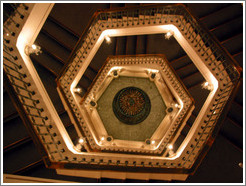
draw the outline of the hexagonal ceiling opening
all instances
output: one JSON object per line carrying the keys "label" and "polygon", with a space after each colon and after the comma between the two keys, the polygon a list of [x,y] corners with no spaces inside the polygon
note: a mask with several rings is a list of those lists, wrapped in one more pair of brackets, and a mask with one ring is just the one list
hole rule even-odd
{"label": "hexagonal ceiling opening", "polygon": [[[176,129],[180,124],[181,119],[187,117],[186,113],[192,105],[192,100],[177,78],[169,66],[165,57],[152,55],[146,56],[142,56],[114,57],[109,57],[92,85],[90,89],[80,102],[81,113],[89,126],[93,135],[93,139],[88,141],[95,140],[98,145],[95,148],[110,150],[116,150],[121,147],[124,150],[139,150],[145,152],[152,152],[161,153],[167,144],[166,142],[170,139],[170,132]],[[172,82],[171,84],[166,82]]]}
{"label": "hexagonal ceiling opening", "polygon": [[[20,71],[26,71],[25,76],[30,78],[22,79],[20,84],[12,80],[12,85],[17,85],[14,91],[24,99],[19,100],[24,106],[25,102],[24,97],[34,101],[38,100],[39,106],[22,108],[33,122],[29,124],[39,136],[37,140],[44,146],[44,158],[48,159],[50,167],[68,168],[72,163],[80,166],[87,164],[100,166],[106,163],[113,167],[123,166],[127,168],[138,166],[146,170],[144,166],[155,167],[157,171],[161,170],[170,173],[174,168],[179,173],[189,173],[198,162],[194,163],[204,151],[206,145],[210,145],[213,140],[214,129],[229,98],[236,86],[240,73],[230,56],[225,52],[197,22],[187,10],[180,5],[161,7],[144,7],[136,10],[130,9],[119,11],[104,11],[96,14],[83,38],[74,53],[71,60],[59,81],[60,84],[58,88],[63,94],[63,98],[68,103],[73,122],[79,130],[78,146],[88,148],[83,151],[72,144],[50,100],[31,67],[26,68],[30,63],[22,60],[14,61],[4,62],[8,77]],[[81,102],[74,94],[74,89],[87,68],[104,39],[111,37],[136,34],[147,34],[166,33],[167,40],[170,35],[174,36],[190,57],[206,81],[205,85],[210,92],[205,104],[203,105],[188,134],[175,153],[172,146],[180,132],[192,109],[192,102],[191,98],[163,58],[159,56],[135,56],[113,59],[106,64],[86,96]],[[107,92],[108,87],[124,76],[134,78],[144,78],[153,81],[163,99],[162,101],[167,108],[160,124],[148,137],[145,141],[130,139],[119,139],[109,131],[110,126],[105,128],[105,122],[101,118],[105,115],[99,113],[98,109],[103,101],[103,94]],[[131,85],[118,90],[113,99],[113,112],[118,120],[130,126],[139,125],[150,117],[151,111],[151,100],[147,90],[143,90]],[[14,45],[12,49],[16,56],[14,56],[5,51],[5,56],[21,59]],[[22,68],[7,68],[9,62]],[[28,95],[18,90],[20,86],[28,91]],[[161,154],[166,146],[169,147],[169,152]],[[158,153],[158,156],[148,155],[140,153]],[[171,96],[163,96],[165,91],[170,92]],[[12,33],[12,37],[21,30]],[[39,113],[33,116],[33,110]],[[108,150],[117,152],[118,156]],[[127,152],[140,152],[134,154]],[[37,93],[32,91],[37,89]],[[167,98],[176,98],[170,100]],[[173,143],[168,146],[167,143]],[[178,171],[180,167],[182,172]]]}
{"label": "hexagonal ceiling opening", "polygon": [[[143,16],[141,11],[137,13],[136,18],[134,10],[129,10],[133,15],[128,17],[128,10],[123,12],[102,12],[94,21],[83,40],[77,48],[71,61],[59,80],[59,90],[64,93],[65,98],[70,107],[79,135],[85,139],[88,144],[83,144],[87,149],[89,156],[95,156],[94,152],[107,152],[102,154],[106,158],[111,157],[112,153],[107,151],[114,151],[119,152],[120,159],[128,162],[129,158],[135,158],[126,156],[123,152],[152,153],[162,154],[161,158],[152,159],[162,162],[165,168],[167,165],[173,167],[177,165],[187,168],[193,165],[196,158],[214,127],[216,119],[223,107],[213,107],[211,102],[219,102],[223,90],[228,88],[230,92],[232,89],[232,82],[228,74],[229,71],[223,67],[227,65],[224,59],[224,54],[222,50],[217,48],[217,44],[213,49],[207,46],[208,42],[214,43],[206,33],[205,34],[194,18],[180,5],[162,7],[163,12],[159,12],[161,9],[154,10],[153,15],[151,7],[146,8],[150,11],[148,16]],[[184,86],[178,80],[163,58],[156,56],[150,56],[128,57],[118,59],[114,59],[101,68],[99,75],[90,88],[83,100],[74,93],[74,90],[104,40],[113,37],[128,35],[158,34],[159,33],[165,33],[166,37],[172,34],[190,58],[207,82],[210,92],[195,121],[189,133],[178,149],[172,157],[166,157],[166,153],[162,153],[169,143],[174,143],[194,108],[192,99]],[[134,73],[128,71],[138,71],[134,77],[148,77],[155,72],[157,76],[153,79],[159,79],[159,81],[154,81],[161,95],[165,86],[163,82],[170,82],[167,84],[170,91],[175,98],[174,102],[171,101],[169,106],[163,97],[167,109],[171,111],[170,116],[168,112],[151,137],[144,142],[116,139],[106,130],[102,120],[97,109],[99,99],[113,79],[115,70],[123,76],[130,76]],[[140,157],[149,160],[149,157]],[[224,95],[226,99],[230,95]],[[123,15],[127,15],[127,19]]]}

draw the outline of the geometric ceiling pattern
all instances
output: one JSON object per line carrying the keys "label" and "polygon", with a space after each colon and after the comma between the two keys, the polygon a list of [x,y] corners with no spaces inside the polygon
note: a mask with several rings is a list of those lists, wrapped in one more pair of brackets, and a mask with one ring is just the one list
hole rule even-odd
{"label": "geometric ceiling pattern", "polygon": [[[87,139],[92,149],[99,143],[95,140],[95,136],[87,122],[87,120],[78,112],[82,110],[76,97],[73,92],[88,65],[104,39],[111,37],[126,35],[160,33],[172,34],[181,46],[187,53],[209,84],[210,93],[205,104],[198,116],[194,124],[190,134],[183,143],[174,157],[170,158],[167,157],[159,158],[154,163],[150,161],[148,164],[157,164],[159,166],[164,165],[163,167],[177,168],[177,165],[183,168],[190,168],[210,135],[223,108],[234,86],[230,75],[238,77],[237,69],[230,65],[226,66],[228,62],[225,55],[219,50],[214,42],[209,36],[198,24],[193,18],[188,16],[185,8],[181,5],[175,5],[171,6],[163,6],[162,8],[155,10],[145,7],[147,12],[149,11],[148,15],[142,15],[140,10],[137,15],[135,10],[123,10],[120,12],[103,12],[98,14],[93,20],[89,30],[84,36],[84,40],[78,45],[77,50],[71,61],[59,80],[58,84],[61,92],[70,107],[70,111],[74,114],[78,130],[83,131],[80,136],[84,137],[83,133],[87,134]],[[102,68],[103,75],[98,77],[95,87],[100,88],[99,82],[105,78],[105,74],[114,67],[106,62],[105,66],[106,72]],[[128,158],[124,158],[120,164],[126,164],[123,162],[130,162]],[[139,161],[139,166],[143,165],[143,161]],[[85,100],[85,103],[89,104],[89,100]],[[116,63],[116,68],[121,65]],[[168,139],[166,142],[172,144]],[[169,75],[172,79],[174,75]],[[132,162],[137,162],[137,158]],[[161,69],[165,70],[164,65]],[[157,64],[152,58],[154,64]],[[209,47],[208,42],[212,47]],[[98,90],[94,89],[95,93]],[[121,149],[118,146],[117,150]],[[130,64],[132,62],[125,62]]]}
{"label": "geometric ceiling pattern", "polygon": [[[140,169],[145,172],[180,173],[188,174],[192,172],[202,159],[202,152],[206,151],[207,146],[211,146],[214,136],[216,125],[226,105],[240,78],[240,70],[234,63],[232,58],[224,51],[207,31],[196,20],[183,5],[164,5],[157,8],[150,6],[143,7],[138,9],[126,8],[119,10],[97,12],[93,17],[90,25],[77,46],[68,64],[61,75],[57,80],[58,91],[71,120],[75,127],[79,137],[76,146],[72,142],[61,121],[54,109],[41,83],[35,79],[35,75],[30,64],[23,61],[23,55],[19,53],[17,47],[11,43],[18,41],[16,37],[20,31],[27,18],[20,18],[14,15],[11,21],[4,24],[5,32],[4,37],[7,41],[7,34],[11,34],[11,42],[4,47],[4,75],[11,84],[17,99],[20,103],[25,114],[29,129],[32,130],[48,167],[59,169],[100,169],[136,171]],[[210,92],[205,102],[192,126],[189,133],[174,153],[173,149],[174,144],[191,113],[194,108],[194,101],[189,93],[167,61],[164,54],[159,55],[119,56],[109,57],[101,69],[89,90],[82,96],[76,93],[78,83],[104,40],[108,40],[112,37],[131,35],[154,34],[162,33],[169,37],[174,37],[193,62],[206,81],[204,85]],[[144,78],[153,82],[167,108],[165,112],[165,116],[150,138],[140,141],[133,141],[116,139],[108,134],[97,108],[100,98],[112,82],[122,76],[127,77]],[[20,6],[19,11],[26,16],[31,12],[31,7],[27,10]],[[135,104],[132,98],[130,104]],[[16,22],[22,23],[17,26]]]}
{"label": "geometric ceiling pattern", "polygon": [[[125,57],[121,56],[121,57],[108,58],[96,81],[88,92],[84,97],[83,101],[77,106],[81,108],[81,118],[84,118],[89,129],[94,129],[94,131],[90,131],[92,138],[89,137],[89,133],[85,136],[92,149],[92,148],[103,150],[142,153],[148,153],[163,154],[163,151],[166,147],[171,139],[173,133],[182,129],[181,125],[185,122],[182,122],[190,116],[186,113],[192,111],[192,99],[190,98],[188,93],[170,68],[164,56],[133,56]],[[158,127],[152,134],[150,139],[145,139],[144,141],[114,140],[108,134],[101,119],[97,110],[97,103],[101,96],[113,80],[120,77],[132,77],[145,78],[151,81],[153,81],[168,108],[165,110],[166,114],[161,123],[157,123]],[[151,104],[152,109],[159,103]],[[149,122],[143,125],[145,128],[149,126]],[[125,129],[128,130],[133,130],[131,126]],[[141,133],[144,131],[140,129],[137,133]],[[141,85],[132,84],[138,87]],[[126,106],[128,110],[131,106]],[[161,112],[160,110],[156,110],[156,112]],[[112,100],[108,102],[112,104]],[[109,112],[109,108],[106,112]]]}

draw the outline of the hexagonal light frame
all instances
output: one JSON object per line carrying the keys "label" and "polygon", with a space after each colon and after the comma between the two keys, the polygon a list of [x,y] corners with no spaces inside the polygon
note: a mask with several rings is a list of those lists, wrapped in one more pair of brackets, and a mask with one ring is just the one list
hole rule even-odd
{"label": "hexagonal light frame", "polygon": [[[170,14],[166,15],[165,11],[149,16],[132,17],[112,19],[112,17],[105,20],[104,16],[108,17],[107,13],[98,14],[85,37],[82,47],[76,51],[73,61],[70,63],[65,72],[58,81],[58,91],[66,97],[65,99],[71,106],[69,112],[74,112],[73,121],[81,124],[84,131],[89,132],[88,127],[78,112],[79,108],[75,100],[76,95],[73,94],[73,89],[76,85],[88,66],[93,57],[101,44],[105,36],[112,36],[149,34],[166,33],[172,31],[173,35],[188,55],[209,84],[213,87],[204,105],[201,109],[189,133],[172,158],[162,157],[147,157],[139,155],[133,156],[121,154],[116,158],[109,153],[95,153],[91,152],[83,153],[75,152],[71,145],[66,141],[67,148],[75,154],[71,156],[83,155],[81,157],[88,157],[117,159],[123,162],[130,160],[134,162],[143,160],[145,166],[145,161],[158,162],[158,167],[181,168],[187,169],[191,168],[208,139],[216,123],[215,119],[220,116],[213,111],[220,112],[226,103],[224,103],[218,108],[213,106],[213,102],[217,103],[225,89],[227,94],[223,96],[223,100],[227,100],[232,90],[233,83],[224,66],[224,60],[218,56],[217,51],[220,51],[219,55],[228,57],[226,53],[216,45],[209,35],[204,36],[204,32],[200,30],[195,33],[196,27],[201,28],[196,21],[182,5],[175,5],[183,11],[189,18],[187,23],[183,15]],[[206,44],[203,37],[209,38],[208,41],[213,43],[213,47],[218,48],[215,53]],[[109,161],[113,165],[121,165],[116,161]],[[238,70],[235,67],[232,71],[238,74]],[[78,133],[82,135],[81,131],[78,129]],[[137,165],[133,163],[128,165]],[[66,160],[61,160],[65,162]]]}
{"label": "hexagonal light frame", "polygon": [[[96,145],[90,144],[93,148],[102,150],[134,152],[143,153],[153,153],[160,154],[168,143],[173,133],[177,128],[182,129],[187,120],[194,108],[192,99],[187,91],[171,69],[165,57],[160,55],[156,56],[156,55],[139,55],[135,56],[128,56],[112,57],[108,58],[103,68],[98,75],[97,79],[88,91],[81,103],[82,110],[81,114],[84,119],[93,131],[93,138],[91,139],[89,135],[86,135],[89,143],[94,140]],[[105,141],[108,135],[106,130],[95,106],[90,104],[91,102],[96,103],[113,79],[120,76],[135,77],[141,77],[148,78],[154,82],[167,107],[173,107],[174,111],[170,114],[166,115],[150,139],[156,143],[148,145],[144,142],[129,141],[123,140],[110,140],[110,142]],[[155,79],[151,78],[151,73],[155,73]],[[117,76],[115,77],[112,73],[117,70]],[[176,108],[174,104],[178,104],[181,108]],[[172,101],[174,97],[178,101],[176,102]]]}
{"label": "hexagonal light frame", "polygon": [[[171,6],[159,13],[162,7],[157,7],[157,14],[142,17],[136,22],[152,26],[157,23],[159,24],[172,24],[176,25],[180,32],[175,34],[176,38],[181,32],[184,35],[183,40],[179,43],[189,52],[188,54],[201,72],[207,79],[212,90],[205,103],[206,106],[202,108],[189,133],[184,141],[176,152],[173,157],[157,156],[150,156],[115,153],[93,152],[79,152],[73,144],[61,121],[30,60],[24,53],[24,43],[20,43],[16,45],[16,37],[4,38],[11,39],[10,45],[14,48],[12,55],[19,59],[12,64],[17,66],[21,65],[23,68],[16,68],[12,75],[10,68],[6,76],[15,75],[16,71],[26,75],[27,78],[23,79],[23,83],[32,85],[24,88],[30,92],[36,91],[35,95],[29,95],[19,91],[13,86],[13,92],[20,107],[21,111],[26,111],[23,115],[27,121],[28,126],[34,134],[34,139],[39,146],[47,166],[53,168],[60,169],[83,168],[94,168],[97,170],[102,168],[119,171],[119,165],[121,170],[126,171],[132,170],[137,171],[175,173],[183,175],[190,173],[197,167],[197,159],[202,160],[201,152],[207,151],[205,147],[212,145],[214,137],[210,136],[221,113],[232,92],[237,84],[240,77],[240,68],[235,64],[228,64],[233,62],[232,58],[212,40],[210,35],[206,34],[185,8],[182,14],[190,17],[186,19],[179,15],[170,15],[173,10],[169,9]],[[65,93],[64,97],[68,96],[68,102],[72,103],[71,108],[67,108],[72,115],[73,122],[77,122],[75,116],[79,116],[76,112],[76,105],[71,102],[69,88],[71,88],[70,75],[74,76],[73,69],[79,67],[76,61],[72,61],[67,69],[65,77],[62,77],[63,81],[58,87],[61,94]],[[34,101],[39,101],[39,105],[28,109],[35,113],[38,109],[42,108],[43,112],[35,117],[23,106],[19,104],[24,102],[23,96]],[[10,25],[4,25],[9,29],[19,35],[23,24],[18,29],[13,21]],[[135,18],[128,17],[127,20],[123,17],[121,21],[123,26],[128,27],[130,23],[135,23]],[[29,7],[28,12],[24,12],[25,17],[21,20],[19,16],[14,15],[13,20],[18,20],[18,24],[24,22],[31,9]],[[114,28],[120,21],[113,21],[109,19],[106,24],[110,29],[113,23]],[[94,23],[98,23],[98,20],[93,22],[92,29],[87,33],[89,34],[93,32]],[[11,65],[9,61],[4,59],[4,65]],[[153,7],[143,7],[151,12]],[[96,16],[101,17],[107,13],[103,12]],[[169,20],[170,17],[176,18],[178,22],[170,20]],[[83,137],[80,141],[81,145],[85,145]],[[176,178],[177,174],[167,174]],[[4,56],[11,57],[10,55],[4,52]],[[113,17],[110,12],[106,17]],[[212,44],[211,47],[206,47],[208,43]],[[38,8],[33,12],[37,13],[40,8]],[[25,10],[18,8],[21,13]],[[176,8],[174,12],[180,12]],[[155,173],[154,179],[158,178]],[[183,26],[188,23],[187,27]],[[196,33],[192,32],[196,29]],[[63,90],[59,89],[63,86]],[[84,39],[89,39],[88,36]],[[88,65],[88,60],[85,65]],[[217,81],[213,82],[214,78]],[[168,15],[163,14],[167,12]],[[17,39],[24,39],[22,37]],[[65,103],[66,100],[62,98]]]}
{"label": "hexagonal light frame", "polygon": [[[154,26],[157,24],[150,20],[149,25],[142,26],[140,30],[138,26],[133,26],[131,25],[124,28],[109,29],[116,26],[116,23],[111,25],[108,24],[108,29],[104,29],[102,25],[102,21],[99,20],[91,29],[85,41],[91,41],[90,45],[83,43],[82,47],[76,53],[73,63],[71,63],[65,74],[60,78],[60,84],[65,93],[69,97],[67,97],[69,101],[73,106],[75,114],[79,122],[78,125],[81,124],[80,128],[77,126],[75,126],[79,135],[83,137],[83,134],[81,133],[81,129],[83,129],[85,134],[86,132],[90,138],[90,146],[96,148],[97,142],[92,140],[97,138],[92,132],[94,130],[86,123],[80,113],[83,112],[81,108],[79,108],[79,97],[73,93],[73,89],[75,88],[90,62],[102,43],[105,37],[111,37],[127,35],[135,35],[148,34],[167,33],[171,31],[173,35],[183,48],[187,52],[190,45],[188,45],[186,40],[182,35],[178,28],[173,24],[169,24]],[[214,86],[216,91],[217,86],[216,83],[217,82],[213,75],[209,74],[209,76],[205,71],[205,78],[209,82],[215,81]],[[96,35],[94,39],[92,34],[97,29],[93,28],[97,26],[101,34]],[[197,63],[201,62],[201,58],[195,59]],[[208,68],[201,68],[201,72],[203,72]],[[72,77],[67,78],[71,73]],[[88,49],[86,53],[84,53],[85,49]],[[78,64],[77,60],[79,60],[81,64]],[[195,57],[190,56],[192,60]],[[191,48],[190,46],[190,50],[194,50]],[[175,133],[175,130],[171,132]],[[81,112],[76,112],[79,110]],[[175,19],[177,19],[174,15]],[[91,38],[91,40],[88,39]],[[89,150],[89,148],[86,149]]]}

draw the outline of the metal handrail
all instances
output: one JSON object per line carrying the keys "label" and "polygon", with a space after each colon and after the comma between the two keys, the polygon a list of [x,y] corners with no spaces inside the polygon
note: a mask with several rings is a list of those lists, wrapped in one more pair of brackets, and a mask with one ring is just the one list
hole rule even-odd
{"label": "metal handrail", "polygon": [[[237,70],[234,72],[238,74],[240,70],[240,68],[236,61],[232,57],[226,50],[219,45],[219,43],[215,37],[203,26],[194,18],[188,9],[182,4],[167,5],[165,4],[158,4],[156,5],[147,6],[139,7],[132,7],[122,8],[111,10],[107,10],[99,11],[95,12],[95,13],[90,21],[87,26],[76,46],[70,56],[67,64],[70,64],[75,56],[77,51],[82,45],[85,37],[88,33],[93,25],[99,20],[107,20],[113,17],[120,18],[124,16],[124,15],[128,15],[127,20],[129,16],[130,18],[129,13],[136,13],[136,15],[134,14],[134,17],[141,15],[141,11],[144,11],[144,15],[150,16],[157,13],[162,12],[168,11],[171,15],[184,15],[183,19],[191,25],[186,29],[189,29],[192,24],[193,30],[190,34],[191,36],[194,32],[197,35],[201,36],[201,38],[197,44],[199,44],[201,40],[204,46],[209,44],[207,43],[211,43],[214,47],[210,48],[216,57],[217,56],[216,60],[219,60],[222,52],[230,62],[229,64],[233,63]],[[60,76],[56,79],[60,79],[64,72],[67,67],[64,67],[64,69]],[[181,25],[184,29],[185,25],[183,25],[183,21],[181,21]],[[223,60],[224,63],[227,63],[227,60]],[[201,31],[205,29],[205,32]],[[138,21],[139,23],[139,16]]]}
{"label": "metal handrail", "polygon": [[[49,159],[50,150],[45,143],[45,137],[42,136],[48,136],[52,140],[52,144],[55,144],[58,150],[57,144],[58,145],[54,138],[56,134],[51,132],[52,126],[46,121],[49,119],[43,109],[39,99],[36,98],[36,92],[34,84],[27,76],[28,73],[26,67],[21,65],[22,59],[15,44],[16,38],[20,32],[32,8],[28,5],[23,4],[19,4],[17,7],[13,5],[14,11],[8,18],[4,24],[4,29],[6,29],[3,37],[5,42],[4,45],[5,46],[3,59],[3,69],[6,88],[11,95],[12,100],[13,99],[22,120],[28,130],[39,150],[46,164],[49,164],[50,160]],[[54,159],[51,155],[50,159]]]}

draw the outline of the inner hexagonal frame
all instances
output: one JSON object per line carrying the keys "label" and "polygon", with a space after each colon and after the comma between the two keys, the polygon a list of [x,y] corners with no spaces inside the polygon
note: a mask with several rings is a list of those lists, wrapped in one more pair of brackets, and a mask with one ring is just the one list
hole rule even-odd
{"label": "inner hexagonal frame", "polygon": [[[73,122],[79,124],[74,126],[82,137],[85,134],[91,138],[88,140],[91,148],[97,148],[97,142],[92,139],[96,137],[92,132],[91,126],[88,126],[83,117],[81,117],[78,111],[83,112],[78,106],[78,102],[76,98],[77,97],[73,92],[73,90],[76,86],[81,76],[85,70],[95,53],[95,52],[101,44],[104,38],[104,37],[111,36],[126,35],[130,35],[138,31],[138,34],[168,32],[171,30],[175,30],[175,33],[178,33],[177,36],[180,37],[180,33],[174,25],[170,24],[159,26],[153,26],[157,23],[150,21],[149,24],[152,25],[151,27],[147,26],[141,28],[141,33],[139,33],[140,30],[135,26],[129,26],[129,28],[105,29],[101,29],[101,34],[97,34],[95,39],[91,40],[92,41],[89,45],[85,43],[87,43],[90,39],[93,34],[89,34],[88,37],[89,40],[86,39],[81,49],[77,51],[74,61],[75,63],[70,64],[70,67],[68,68],[64,77],[59,80],[64,90],[68,97],[68,102],[70,102],[73,110],[75,110],[76,119],[80,122]],[[94,30],[102,27],[103,22],[104,21],[100,20],[92,26],[91,32],[96,31]],[[85,59],[83,63],[83,68],[77,68],[81,65],[76,64],[77,59],[79,62],[82,58]],[[112,21],[111,25],[107,24],[107,28],[114,27]],[[162,145],[159,149],[163,149],[166,145]],[[88,52],[81,52],[88,48]],[[172,130],[172,134],[174,134],[176,130]],[[80,133],[83,128],[84,134]],[[71,78],[70,73],[75,79]],[[90,52],[93,48],[94,52]],[[176,136],[171,138],[176,139]],[[71,84],[71,80],[73,80]],[[89,150],[89,148],[86,149]]]}
{"label": "inner hexagonal frame", "polygon": [[[186,90],[184,89],[182,84],[175,75],[164,56],[149,55],[145,56],[141,55],[142,56],[114,57],[108,58],[102,70],[86,95],[81,102],[82,117],[90,127],[93,138],[88,135],[86,136],[89,142],[95,139],[96,143],[94,148],[102,150],[135,152],[146,153],[161,153],[171,138],[173,132],[175,132],[178,127],[181,128],[184,126],[186,120],[190,115],[192,110],[194,109],[192,99]],[[150,139],[143,141],[134,141],[118,140],[118,139],[107,141],[108,134],[105,128],[96,108],[97,102],[103,93],[114,78],[118,78],[119,76],[134,77],[148,78],[149,80],[154,82],[163,100],[168,108],[172,108],[173,112],[168,112]],[[151,140],[151,144],[145,144],[147,140]]]}

